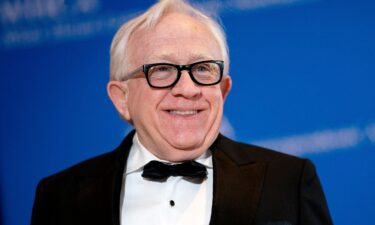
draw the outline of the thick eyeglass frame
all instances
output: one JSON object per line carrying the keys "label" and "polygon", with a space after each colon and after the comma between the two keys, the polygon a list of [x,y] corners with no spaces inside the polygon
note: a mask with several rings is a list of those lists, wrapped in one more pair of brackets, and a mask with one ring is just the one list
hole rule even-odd
{"label": "thick eyeglass frame", "polygon": [[[221,82],[223,75],[224,61],[220,60],[204,60],[206,61],[201,61],[186,65],[179,65],[167,63],[166,63],[145,64],[140,67],[127,75],[122,81],[124,81],[130,79],[134,77],[141,72],[143,72],[149,86],[153,88],[167,88],[172,87],[176,85],[180,79],[182,70],[187,70],[189,75],[193,82],[199,85],[204,86],[210,86],[215,85]],[[175,81],[169,85],[163,86],[156,86],[152,85],[149,79],[149,69],[155,66],[161,66],[159,65],[163,65],[175,67],[177,69],[177,73]],[[214,63],[218,65],[220,69],[219,79],[216,82],[207,84],[203,83],[200,82],[196,80],[192,72],[192,68],[197,65],[204,63]]]}

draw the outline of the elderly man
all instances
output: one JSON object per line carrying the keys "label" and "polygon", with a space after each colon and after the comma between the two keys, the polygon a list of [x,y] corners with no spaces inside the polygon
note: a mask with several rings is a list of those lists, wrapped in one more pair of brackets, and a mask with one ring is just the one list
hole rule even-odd
{"label": "elderly man", "polygon": [[228,74],[229,59],[224,33],[219,25],[211,18],[181,0],[162,0],[143,14],[124,24],[114,38],[111,49],[111,79],[107,87],[110,98],[122,118],[134,126],[135,130],[128,135],[116,150],[74,166],[62,172],[42,180],[38,186],[33,211],[32,224],[90,225],[165,224],[213,225],[226,224],[272,224],[276,225],[315,224],[332,224],[321,187],[313,166],[309,161],[253,146],[234,142],[218,133],[223,113],[223,103],[231,88],[231,79]]}

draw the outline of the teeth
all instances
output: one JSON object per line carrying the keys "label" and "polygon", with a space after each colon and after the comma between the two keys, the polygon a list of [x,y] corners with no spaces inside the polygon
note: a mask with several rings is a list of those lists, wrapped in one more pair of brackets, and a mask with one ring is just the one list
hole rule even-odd
{"label": "teeth", "polygon": [[179,110],[170,110],[171,115],[172,114],[181,115],[193,115],[198,113],[198,111],[196,110],[181,111]]}

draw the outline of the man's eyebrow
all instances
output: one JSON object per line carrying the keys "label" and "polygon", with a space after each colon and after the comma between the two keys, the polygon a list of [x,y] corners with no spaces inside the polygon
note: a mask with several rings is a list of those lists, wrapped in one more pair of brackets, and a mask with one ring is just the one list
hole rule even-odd
{"label": "man's eyebrow", "polygon": [[[153,63],[156,63],[160,61],[161,60],[169,62],[174,62],[178,57],[178,55],[174,53],[163,53],[153,56],[149,57],[148,60],[149,60]],[[192,63],[203,60],[209,60],[213,59],[213,57],[209,55],[205,54],[192,54],[188,56],[188,63]]]}
{"label": "man's eyebrow", "polygon": [[209,60],[213,59],[212,56],[203,54],[195,54],[197,55],[193,55],[188,58],[194,61],[205,60]]}

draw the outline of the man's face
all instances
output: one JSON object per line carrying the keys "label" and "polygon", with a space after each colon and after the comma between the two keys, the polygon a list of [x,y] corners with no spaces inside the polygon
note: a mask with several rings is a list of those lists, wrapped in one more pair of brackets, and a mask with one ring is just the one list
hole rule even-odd
{"label": "man's face", "polygon": [[[171,161],[182,161],[196,158],[209,148],[218,135],[223,112],[223,102],[231,87],[231,81],[229,76],[225,76],[220,84],[211,86],[200,86],[194,83],[189,76],[187,71],[183,71],[180,80],[173,88],[159,89],[151,88],[144,77],[131,79],[123,84],[125,89],[123,109],[119,110],[125,119],[132,122],[138,134],[140,141],[147,149],[160,158]],[[141,30],[136,32],[129,41],[127,51],[129,58],[129,72],[144,64],[157,63],[169,63],[183,65],[205,60],[223,60],[219,46],[210,31],[201,23],[190,17],[177,14],[168,14],[154,27]]]}

